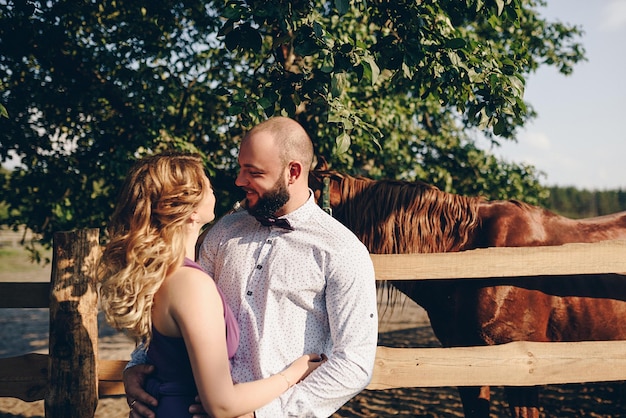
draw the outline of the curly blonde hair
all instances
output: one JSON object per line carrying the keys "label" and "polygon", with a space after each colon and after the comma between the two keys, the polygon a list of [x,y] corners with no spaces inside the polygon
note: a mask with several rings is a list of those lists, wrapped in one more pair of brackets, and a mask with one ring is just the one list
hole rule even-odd
{"label": "curly blonde hair", "polygon": [[101,303],[107,321],[115,328],[148,345],[152,335],[152,321],[151,312],[154,296],[165,278],[183,264],[185,253],[183,228],[204,197],[206,187],[203,163],[199,156],[192,154],[167,153],[146,157],[138,161],[130,170],[123,185],[108,228],[109,241],[104,250],[99,267]]}

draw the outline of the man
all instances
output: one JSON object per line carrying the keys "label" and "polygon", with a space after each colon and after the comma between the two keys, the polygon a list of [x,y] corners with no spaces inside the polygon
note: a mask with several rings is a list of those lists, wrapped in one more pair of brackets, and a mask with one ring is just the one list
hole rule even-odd
{"label": "man", "polygon": [[[371,379],[377,343],[377,311],[374,270],[367,249],[349,230],[318,207],[308,186],[308,176],[313,158],[313,146],[303,127],[289,118],[278,117],[267,120],[254,128],[242,140],[239,157],[240,172],[235,183],[246,192],[246,211],[240,211],[224,217],[209,230],[200,249],[199,262],[216,281],[238,320],[240,327],[240,344],[232,363],[232,375],[235,382],[251,381],[275,373],[304,353],[325,353],[329,359],[303,381],[289,390],[277,400],[255,412],[255,417],[328,417],[364,388]],[[127,395],[133,406],[130,416],[151,416],[143,403],[154,402],[140,387],[146,366],[130,367],[124,377]]]}

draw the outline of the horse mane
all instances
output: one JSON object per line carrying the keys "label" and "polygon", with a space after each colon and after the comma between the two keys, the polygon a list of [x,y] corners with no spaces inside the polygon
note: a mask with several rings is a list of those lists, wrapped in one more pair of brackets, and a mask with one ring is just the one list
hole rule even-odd
{"label": "horse mane", "polygon": [[422,182],[413,182],[393,180],[375,180],[338,174],[334,177],[340,181],[341,203],[333,209],[335,217],[354,232],[367,247],[370,253],[383,254],[447,252],[461,250],[468,240],[473,229],[479,224],[478,205],[481,199],[476,197],[467,197],[443,192],[436,187]]}

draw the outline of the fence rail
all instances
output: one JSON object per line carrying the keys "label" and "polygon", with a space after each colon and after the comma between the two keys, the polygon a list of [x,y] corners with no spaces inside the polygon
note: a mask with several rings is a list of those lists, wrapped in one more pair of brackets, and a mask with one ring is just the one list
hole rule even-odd
{"label": "fence rail", "polygon": [[[99,397],[124,394],[121,378],[125,360],[97,360],[97,302],[95,286],[95,266],[99,251],[97,229],[55,233],[53,249],[53,265],[50,283],[0,283],[0,308],[41,307],[50,308],[50,326],[49,355],[32,353],[0,360],[0,397],[15,397],[28,401],[45,399],[46,416],[93,417]],[[555,343],[518,342],[495,346],[447,348],[393,348],[378,346],[373,380],[367,388],[372,390],[408,387],[474,386],[479,385],[504,386],[520,386],[626,380],[626,343],[622,341]],[[586,244],[570,244],[553,247],[491,248],[455,253],[400,255],[372,255],[378,280],[482,279],[504,277],[524,277],[542,275],[609,274],[626,275],[626,240]]]}

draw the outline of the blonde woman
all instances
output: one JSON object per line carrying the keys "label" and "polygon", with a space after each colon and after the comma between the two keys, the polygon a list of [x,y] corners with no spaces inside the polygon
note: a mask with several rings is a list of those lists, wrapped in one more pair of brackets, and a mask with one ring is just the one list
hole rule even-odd
{"label": "blonde woman", "polygon": [[306,376],[321,363],[318,355],[303,355],[281,372],[265,379],[239,384],[233,383],[230,373],[229,359],[235,354],[239,337],[239,330],[235,319],[216,284],[194,261],[196,241],[202,227],[214,219],[215,197],[209,180],[204,172],[202,161],[198,156],[185,154],[164,154],[143,158],[129,171],[108,229],[110,240],[104,251],[100,268],[102,304],[108,323],[142,342],[147,349],[148,358],[157,371],[146,380],[147,391],[159,401],[154,410],[157,417],[191,417],[188,409],[198,394],[205,410],[214,417],[234,417],[246,414],[270,402]]}

